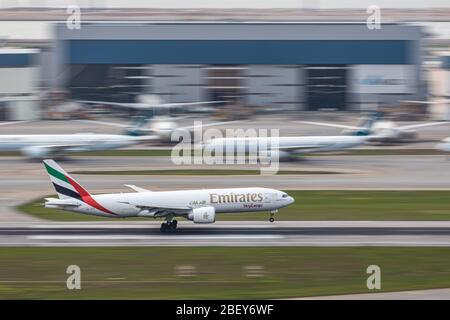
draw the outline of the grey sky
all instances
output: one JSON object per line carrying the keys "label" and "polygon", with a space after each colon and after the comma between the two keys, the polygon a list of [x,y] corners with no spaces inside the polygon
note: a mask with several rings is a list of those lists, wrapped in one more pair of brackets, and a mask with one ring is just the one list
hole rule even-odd
{"label": "grey sky", "polygon": [[120,7],[175,8],[299,8],[304,7],[327,8],[364,8],[370,5],[378,5],[383,8],[420,8],[443,7],[450,7],[450,1],[446,0],[345,0],[125,0],[27,0],[0,0],[0,7],[24,6],[35,7],[43,6],[58,7],[64,7],[70,4],[77,4],[81,6],[112,7]]}

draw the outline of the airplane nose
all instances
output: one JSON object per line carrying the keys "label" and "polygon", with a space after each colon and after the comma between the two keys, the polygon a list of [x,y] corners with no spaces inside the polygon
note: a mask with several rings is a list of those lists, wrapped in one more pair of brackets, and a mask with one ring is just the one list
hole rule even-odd
{"label": "airplane nose", "polygon": [[295,202],[295,199],[294,198],[290,196],[288,199],[289,199],[289,204],[291,204]]}
{"label": "airplane nose", "polygon": [[450,148],[447,144],[443,143],[440,143],[436,145],[435,148],[436,150],[445,151],[449,151],[449,147]]}

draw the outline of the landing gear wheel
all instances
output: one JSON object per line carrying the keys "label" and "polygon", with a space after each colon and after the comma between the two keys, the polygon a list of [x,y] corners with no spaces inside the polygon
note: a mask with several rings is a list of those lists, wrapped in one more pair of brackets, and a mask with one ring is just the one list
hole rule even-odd
{"label": "landing gear wheel", "polygon": [[275,213],[279,212],[276,210],[272,210],[274,211],[270,211],[270,215],[269,222],[273,223],[275,221],[274,217]]}
{"label": "landing gear wheel", "polygon": [[172,220],[174,221],[168,221],[161,224],[160,231],[163,232],[167,232],[176,230],[177,226],[177,220]]}

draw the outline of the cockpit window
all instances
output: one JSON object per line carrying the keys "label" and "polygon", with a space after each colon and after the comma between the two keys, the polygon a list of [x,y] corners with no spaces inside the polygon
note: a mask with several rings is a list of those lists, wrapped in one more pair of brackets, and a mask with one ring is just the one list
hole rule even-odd
{"label": "cockpit window", "polygon": [[288,194],[283,194],[282,196],[283,198],[287,198],[288,196]]}

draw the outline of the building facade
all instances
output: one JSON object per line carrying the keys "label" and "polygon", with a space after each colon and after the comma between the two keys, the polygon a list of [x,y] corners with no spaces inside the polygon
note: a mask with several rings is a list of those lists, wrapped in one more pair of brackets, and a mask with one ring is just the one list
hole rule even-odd
{"label": "building facade", "polygon": [[450,121],[450,52],[441,52],[443,53],[438,53],[439,63],[429,70],[429,79],[430,93],[429,97],[430,107],[435,119],[440,120],[445,120]]}
{"label": "building facade", "polygon": [[4,47],[0,49],[0,120],[30,120],[39,118],[39,104],[38,91],[40,76],[39,55],[40,51],[36,49],[12,48]]}
{"label": "building facade", "polygon": [[214,22],[158,22],[154,23],[86,23],[79,29],[68,29],[65,24],[56,24],[56,37],[53,48],[55,67],[53,74],[53,85],[60,89],[67,89],[74,98],[133,102],[137,95],[149,93],[160,95],[169,102],[227,99],[240,101],[245,105],[301,110],[335,109],[340,110],[360,110],[373,103],[394,103],[404,100],[424,99],[424,91],[422,87],[421,62],[422,35],[420,27],[407,25],[385,24],[378,30],[369,30],[365,24],[347,23],[292,23],[276,22],[270,23]]}

